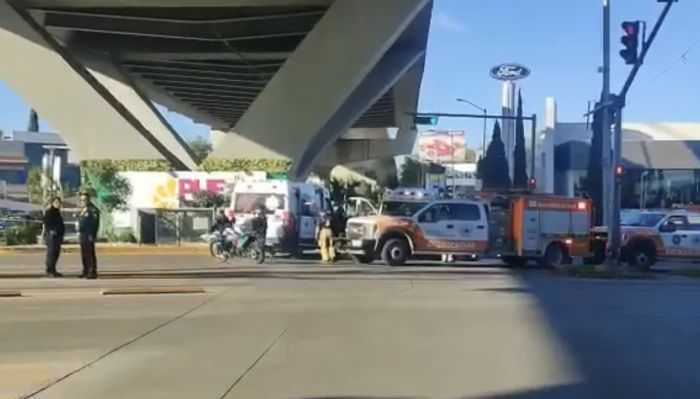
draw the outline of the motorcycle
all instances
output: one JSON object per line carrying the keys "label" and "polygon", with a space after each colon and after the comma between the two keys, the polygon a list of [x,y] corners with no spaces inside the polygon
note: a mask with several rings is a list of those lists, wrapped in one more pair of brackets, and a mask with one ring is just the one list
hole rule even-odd
{"label": "motorcycle", "polygon": [[265,260],[266,255],[265,244],[263,240],[257,239],[254,235],[239,231],[237,231],[233,228],[227,228],[222,231],[216,231],[212,233],[202,235],[202,237],[208,244],[211,255],[221,261],[225,262],[232,258],[245,259],[249,259],[254,261],[258,264],[262,264]]}

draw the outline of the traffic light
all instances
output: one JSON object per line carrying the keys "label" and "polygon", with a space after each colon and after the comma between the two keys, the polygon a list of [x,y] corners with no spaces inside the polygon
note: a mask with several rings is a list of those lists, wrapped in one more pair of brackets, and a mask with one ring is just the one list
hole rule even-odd
{"label": "traffic light", "polygon": [[426,115],[428,116],[423,115],[421,116],[418,115],[414,116],[414,124],[417,125],[426,125],[433,126],[437,125],[438,121],[438,117],[433,115]]}
{"label": "traffic light", "polygon": [[640,22],[638,21],[630,22],[632,21],[626,21],[622,23],[622,27],[624,34],[621,38],[621,42],[625,48],[619,52],[621,56],[627,65],[634,65],[638,63],[639,44]]}
{"label": "traffic light", "polygon": [[617,166],[615,169],[615,175],[617,179],[622,178],[622,177],[624,174],[624,168],[621,166]]}

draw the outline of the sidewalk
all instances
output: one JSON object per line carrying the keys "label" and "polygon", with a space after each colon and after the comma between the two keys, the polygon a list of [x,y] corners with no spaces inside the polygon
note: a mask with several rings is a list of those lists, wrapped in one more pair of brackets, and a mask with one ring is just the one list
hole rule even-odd
{"label": "sidewalk", "polygon": [[[209,250],[206,245],[201,243],[176,245],[143,245],[123,243],[97,243],[96,250],[98,255],[160,255],[185,254],[208,254]],[[18,246],[0,246],[0,255],[7,254],[25,254],[42,253],[46,251],[45,245],[20,245]],[[79,245],[75,244],[64,244],[62,247],[62,253],[79,253]]]}

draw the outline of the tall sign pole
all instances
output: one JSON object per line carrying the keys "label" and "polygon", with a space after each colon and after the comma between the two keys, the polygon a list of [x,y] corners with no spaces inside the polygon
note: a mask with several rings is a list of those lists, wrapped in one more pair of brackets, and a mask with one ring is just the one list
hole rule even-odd
{"label": "tall sign pole", "polygon": [[601,97],[602,103],[601,120],[602,130],[602,166],[603,210],[603,224],[610,227],[612,221],[610,217],[611,207],[611,192],[612,182],[611,178],[612,174],[611,143],[612,141],[608,108],[608,104],[610,97],[610,0],[603,0],[603,65],[602,69],[603,81],[603,85]]}

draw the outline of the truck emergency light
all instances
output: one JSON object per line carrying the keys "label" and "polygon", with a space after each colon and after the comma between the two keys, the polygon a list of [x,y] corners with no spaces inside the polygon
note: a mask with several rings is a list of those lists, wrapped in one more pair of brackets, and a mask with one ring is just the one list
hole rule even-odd
{"label": "truck emergency light", "polygon": [[586,210],[587,208],[587,203],[584,201],[579,201],[577,204],[577,209],[580,210]]}

